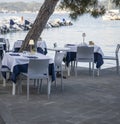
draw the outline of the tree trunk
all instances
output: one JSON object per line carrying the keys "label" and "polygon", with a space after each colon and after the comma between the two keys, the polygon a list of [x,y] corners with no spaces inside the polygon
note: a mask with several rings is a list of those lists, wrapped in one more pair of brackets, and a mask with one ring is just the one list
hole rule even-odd
{"label": "tree trunk", "polygon": [[35,43],[36,43],[38,39],[46,25],[48,20],[49,20],[49,18],[53,13],[56,6],[59,0],[45,0],[39,11],[39,12],[33,24],[31,29],[29,31],[25,38],[20,50],[20,51],[27,50],[28,50],[29,46],[29,43],[30,39],[33,39]]}

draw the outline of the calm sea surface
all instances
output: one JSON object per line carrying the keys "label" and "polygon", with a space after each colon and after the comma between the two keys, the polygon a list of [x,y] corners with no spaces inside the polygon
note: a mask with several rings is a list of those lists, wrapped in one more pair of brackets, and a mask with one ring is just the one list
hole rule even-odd
{"label": "calm sea surface", "polygon": [[[85,16],[81,16],[77,21],[73,21],[71,20],[74,23],[73,24],[72,26],[66,26],[58,28],[54,28],[44,29],[43,34],[42,32],[42,37],[46,42],[48,47],[52,47],[54,42],[56,42],[58,46],[64,46],[64,44],[69,43],[80,43],[83,41],[82,37],[82,33],[85,32],[86,34],[85,41],[87,44],[90,40],[94,41],[95,44],[100,46],[102,49],[105,55],[114,55],[114,52],[117,44],[120,43],[120,21],[103,21],[101,17],[100,17],[96,19],[93,18],[88,15],[83,15]],[[0,37],[4,37],[9,39],[11,47],[11,50],[15,41],[20,39],[24,39],[27,33],[27,31],[21,31],[14,33],[10,33],[3,35],[0,36]],[[26,19],[28,19],[32,21],[35,19],[36,15],[37,14],[29,13],[25,14],[21,13],[15,14],[4,14],[0,13],[0,20],[4,18],[6,18],[10,16],[16,16],[20,17],[22,16]],[[67,14],[53,14],[50,19],[52,20],[57,18],[61,19],[65,18],[66,20],[70,20],[70,18],[69,17]],[[109,61],[111,62],[105,62],[105,65],[104,63],[103,68],[108,66],[112,66],[111,64],[115,65],[115,62]]]}

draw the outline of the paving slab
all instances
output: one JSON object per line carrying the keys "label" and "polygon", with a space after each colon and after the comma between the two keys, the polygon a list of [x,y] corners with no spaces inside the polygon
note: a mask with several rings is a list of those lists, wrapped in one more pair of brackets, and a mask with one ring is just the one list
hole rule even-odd
{"label": "paving slab", "polygon": [[[47,98],[46,87],[46,82],[43,82],[44,84],[42,88],[42,92],[38,95],[37,90],[31,83],[30,88],[30,98],[29,102],[26,98],[26,87],[25,82],[23,85],[23,91],[20,95],[18,93],[14,96],[11,95],[11,92],[12,86],[10,81],[5,88],[2,85],[2,80],[0,83],[0,122],[2,117],[3,124],[59,124],[120,124],[120,75],[116,74],[116,72],[115,68],[102,69],[100,72],[100,76],[98,77],[95,75],[94,79],[89,75],[88,70],[84,68],[80,68],[79,72],[77,77],[74,76],[74,73],[71,73],[71,76],[66,78],[67,79],[63,79],[64,85],[64,91],[62,92],[60,88],[60,78],[57,78],[57,87],[55,88],[53,83],[52,85],[51,94],[49,99]],[[66,72],[64,75],[67,76]],[[23,82],[27,81],[23,80]]]}

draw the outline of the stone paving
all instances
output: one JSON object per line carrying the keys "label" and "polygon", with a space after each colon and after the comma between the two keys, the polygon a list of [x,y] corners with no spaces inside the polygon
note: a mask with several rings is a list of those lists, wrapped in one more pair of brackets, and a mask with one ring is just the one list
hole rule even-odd
{"label": "stone paving", "polygon": [[95,76],[94,79],[90,76],[87,69],[80,70],[78,74],[79,75],[77,78],[73,75],[70,76],[63,80],[64,82],[64,90],[65,91],[61,92],[60,85],[60,79],[57,80],[57,86],[56,90],[53,83],[52,86],[51,95],[49,99],[47,98],[46,87],[46,83],[44,83],[42,93],[38,94],[36,89],[31,84],[30,91],[30,99],[31,100],[27,101],[26,96],[26,85],[23,85],[23,90],[22,94],[17,94],[14,96],[11,95],[11,83],[9,82],[6,87],[2,87],[2,82],[1,80],[0,87],[0,124],[120,124],[120,75],[117,75],[116,72],[115,68],[111,68],[107,69],[102,69],[99,77]]}

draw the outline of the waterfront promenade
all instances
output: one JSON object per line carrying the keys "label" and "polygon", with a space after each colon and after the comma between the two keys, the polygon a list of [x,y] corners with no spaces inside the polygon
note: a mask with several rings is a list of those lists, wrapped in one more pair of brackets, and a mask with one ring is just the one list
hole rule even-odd
{"label": "waterfront promenade", "polygon": [[30,99],[28,102],[26,99],[26,93],[25,89],[26,89],[25,85],[23,86],[23,90],[22,94],[18,94],[14,96],[11,95],[11,83],[7,84],[7,87],[2,87],[2,82],[0,82],[0,124],[120,124],[120,75],[117,75],[116,72],[115,68],[102,69],[100,72],[100,77],[95,76],[94,80],[88,73],[88,70],[82,68],[78,73],[79,76],[76,78],[73,74],[69,77],[63,80],[64,84],[64,90],[65,91],[61,92],[60,87],[60,79],[58,79],[57,91],[55,88],[53,84],[52,85],[51,96],[49,100],[47,98],[46,91],[46,87],[44,84],[43,89],[43,90],[41,94],[37,94],[37,92],[31,85],[30,92]]}

